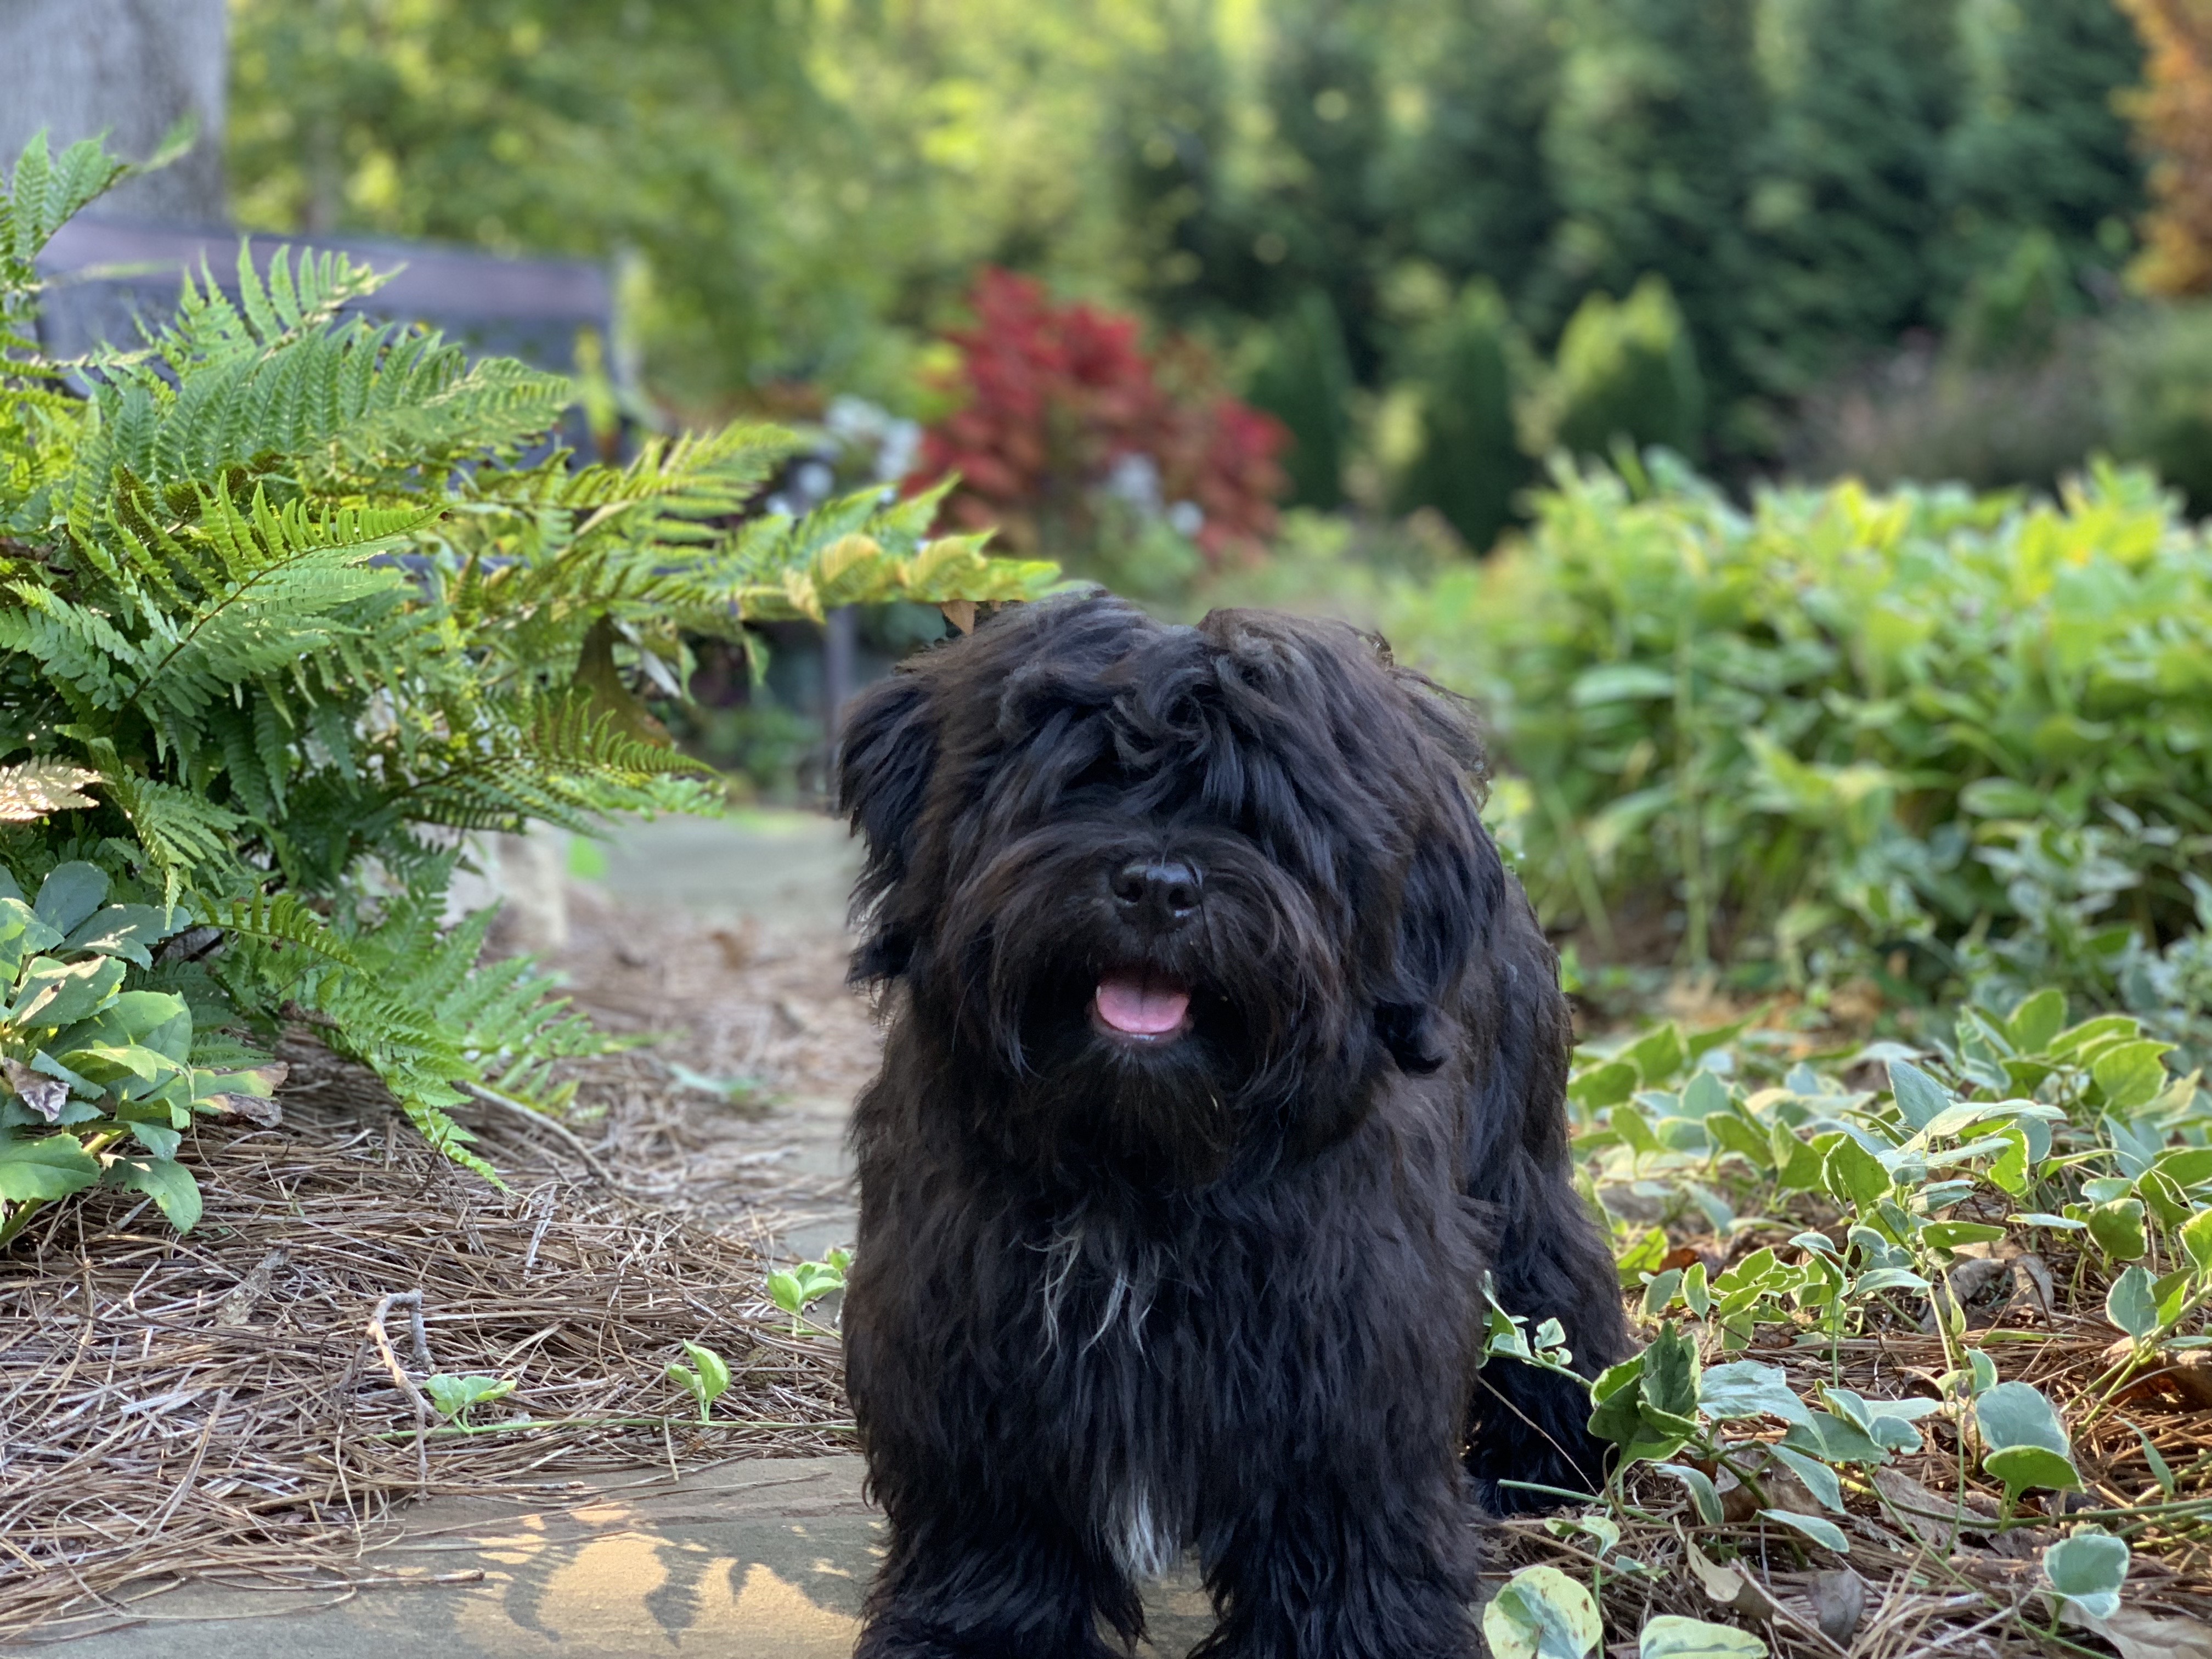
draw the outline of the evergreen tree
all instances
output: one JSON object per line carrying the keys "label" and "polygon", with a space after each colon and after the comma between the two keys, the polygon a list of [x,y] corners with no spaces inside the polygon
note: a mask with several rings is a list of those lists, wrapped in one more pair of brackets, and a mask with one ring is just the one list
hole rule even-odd
{"label": "evergreen tree", "polygon": [[2145,51],[2114,0],[1967,0],[1964,10],[1972,95],[1947,143],[1943,195],[1948,218],[1945,258],[1954,290],[1963,288],[1973,270],[1991,268],[2009,258],[2024,232],[2048,230],[2073,264],[2114,264],[2113,234],[2141,211],[2144,174],[2116,99],[2143,79]]}
{"label": "evergreen tree", "polygon": [[1647,271],[1661,274],[1675,297],[1723,403],[1732,403],[1752,381],[1738,347],[1740,312],[1759,273],[1747,224],[1753,161],[1768,124],[1768,99],[1754,52],[1754,0],[1565,0],[1571,58],[1546,131],[1546,150],[1565,215],[1527,317],[1541,332],[1558,326],[1580,296],[1595,289],[1622,292]]}
{"label": "evergreen tree", "polygon": [[1617,303],[1601,291],[1587,296],[1562,335],[1551,393],[1552,419],[1548,442],[1583,456],[1603,456],[1624,441],[1638,448],[1660,444],[1695,459],[1705,426],[1705,391],[1692,342],[1664,278],[1653,274],[1640,282],[1627,301]]}
{"label": "evergreen tree", "polygon": [[1260,301],[1262,315],[1291,303],[1307,308],[1309,327],[1316,318],[1302,295],[1316,289],[1327,297],[1355,377],[1370,380],[1381,363],[1382,343],[1368,322],[1377,314],[1376,288],[1389,229],[1376,187],[1379,157],[1387,136],[1377,9],[1357,0],[1284,0],[1273,19],[1264,89],[1280,172],[1254,219],[1254,246],[1269,268]]}
{"label": "evergreen tree", "polygon": [[1393,246],[1431,262],[1455,280],[1486,276],[1508,295],[1519,295],[1534,272],[1557,228],[1560,210],[1542,149],[1546,116],[1559,92],[1564,56],[1555,33],[1556,8],[1547,0],[1459,0],[1459,3],[1402,8],[1409,15],[1393,52],[1407,70],[1413,119],[1384,158],[1381,176]]}
{"label": "evergreen tree", "polygon": [[1822,0],[1776,10],[1767,56],[1775,105],[1748,212],[1759,261],[1735,347],[1738,364],[1759,391],[1788,395],[1852,356],[1893,342],[1905,328],[1931,320],[1931,249],[1939,225],[1936,197],[1955,84],[1956,17],[1952,0]]}
{"label": "evergreen tree", "polygon": [[1294,504],[1325,509],[1337,507],[1342,500],[1342,474],[1349,432],[1348,398],[1354,383],[1343,333],[1335,309],[1324,289],[1314,287],[1304,293],[1269,329],[1267,354],[1247,388],[1248,401],[1280,420],[1291,434],[1291,447],[1281,462],[1291,483]]}
{"label": "evergreen tree", "polygon": [[1515,495],[1528,480],[1530,467],[1517,445],[1505,338],[1510,325],[1507,307],[1493,283],[1480,279],[1468,284],[1449,312],[1413,337],[1411,377],[1421,398],[1421,445],[1399,486],[1395,505],[1401,512],[1427,507],[1440,512],[1471,548],[1480,552],[1489,548],[1513,516]]}

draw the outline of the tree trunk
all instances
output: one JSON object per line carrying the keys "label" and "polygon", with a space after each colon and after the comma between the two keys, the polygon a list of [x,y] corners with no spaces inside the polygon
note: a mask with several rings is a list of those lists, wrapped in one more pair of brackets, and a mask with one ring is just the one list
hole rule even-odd
{"label": "tree trunk", "polygon": [[105,216],[217,224],[226,217],[222,156],[226,99],[227,40],[225,0],[0,0],[0,64],[8,65],[9,86],[0,103],[0,167],[10,170],[24,145],[43,127],[53,150],[106,130],[109,149],[136,161],[148,156],[179,118],[191,113],[198,121],[198,138],[187,155],[163,170],[125,183],[94,210]]}

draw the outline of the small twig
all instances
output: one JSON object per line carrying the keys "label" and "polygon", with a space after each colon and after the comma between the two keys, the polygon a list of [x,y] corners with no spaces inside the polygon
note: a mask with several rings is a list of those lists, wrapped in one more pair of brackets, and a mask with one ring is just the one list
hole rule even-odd
{"label": "small twig", "polygon": [[412,1312],[413,1334],[417,1359],[427,1372],[430,1364],[422,1307],[421,1290],[400,1293],[387,1293],[378,1301],[367,1328],[392,1379],[413,1406],[416,1419],[416,1436],[419,1486],[428,1489],[427,1436],[433,1413],[428,1401],[407,1376],[391,1342],[385,1323],[386,1316],[395,1308],[406,1307]]}
{"label": "small twig", "polygon": [[496,1107],[524,1119],[557,1139],[576,1154],[592,1175],[604,1185],[619,1192],[620,1185],[602,1162],[574,1133],[541,1110],[465,1079],[457,1085],[461,1091],[481,1103]]}

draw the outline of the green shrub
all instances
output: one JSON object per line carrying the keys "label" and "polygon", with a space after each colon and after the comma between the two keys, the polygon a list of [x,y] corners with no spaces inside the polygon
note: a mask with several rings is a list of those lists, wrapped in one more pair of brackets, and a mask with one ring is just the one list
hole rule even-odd
{"label": "green shrub", "polygon": [[1350,433],[1348,401],[1354,384],[1341,325],[1327,294],[1311,289],[1269,326],[1264,355],[1245,392],[1249,403],[1281,420],[1293,440],[1280,463],[1291,484],[1291,501],[1297,506],[1333,509],[1343,500],[1343,472]]}
{"label": "green shrub", "polygon": [[41,138],[21,156],[0,207],[0,1243],[41,1203],[102,1180],[148,1191],[180,1227],[198,1212],[195,1183],[175,1154],[197,1114],[260,1111],[272,1079],[258,1043],[292,1017],[374,1067],[434,1145],[481,1170],[448,1113],[473,1089],[548,1104],[546,1061],[597,1042],[525,964],[477,970],[483,920],[441,932],[445,889],[466,833],[549,822],[581,830],[611,810],[695,808],[714,799],[644,710],[631,684],[683,682],[681,637],[869,599],[989,599],[1036,592],[1052,568],[985,559],[975,538],[924,541],[933,498],[884,508],[873,492],[830,503],[806,520],[738,518],[794,441],[774,428],[730,429],[648,445],[629,465],[576,467],[544,441],[572,395],[568,382],[498,358],[473,362],[434,335],[340,315],[379,280],[337,256],[240,267],[240,302],[187,281],[177,315],[139,350],[52,365],[27,337],[39,284],[33,258],[60,223],[127,171],[88,143],[52,159]]}
{"label": "green shrub", "polygon": [[2212,304],[2179,303],[2154,306],[2115,324],[2107,333],[2105,368],[2113,450],[2123,458],[2150,465],[2162,479],[2184,491],[2194,512],[2212,512]]}
{"label": "green shrub", "polygon": [[1428,506],[1440,513],[1472,549],[1487,550],[1513,516],[1515,495],[1529,481],[1531,469],[1517,442],[1506,342],[1510,317],[1494,285],[1480,282],[1469,284],[1449,313],[1415,335],[1410,378],[1420,398],[1419,447],[1400,482],[1395,505],[1401,513]]}
{"label": "green shrub", "polygon": [[1606,455],[1623,440],[1638,447],[1657,444],[1693,456],[1701,448],[1705,398],[1694,346],[1666,280],[1653,274],[1642,279],[1626,301],[1617,302],[1601,291],[1589,294],[1570,319],[1559,347],[1553,385],[1542,402],[1540,449],[1564,448],[1577,455]]}
{"label": "green shrub", "polygon": [[1488,702],[1502,763],[1531,786],[1523,874],[1550,921],[1584,925],[1604,950],[1632,912],[1656,915],[1678,959],[1761,958],[1797,977],[1876,966],[1898,953],[1925,980],[2007,970],[2022,983],[2066,982],[2110,997],[2185,992],[2191,965],[2159,948],[2191,934],[2205,890],[2192,879],[2212,840],[2212,549],[2147,475],[2098,466],[2057,505],[1978,497],[1955,488],[1872,494],[1856,484],[1763,491],[1747,512],[1661,454],[1648,474],[1561,467],[1524,546],[1391,598],[1381,619],[1402,654]]}

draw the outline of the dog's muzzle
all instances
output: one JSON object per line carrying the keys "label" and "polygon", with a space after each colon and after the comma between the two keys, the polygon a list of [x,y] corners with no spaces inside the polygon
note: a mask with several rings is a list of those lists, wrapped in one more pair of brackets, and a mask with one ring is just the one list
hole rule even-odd
{"label": "dog's muzzle", "polygon": [[[1153,1045],[1175,1041],[1189,1025],[1190,989],[1182,982],[1149,968],[1132,968],[1109,972],[1099,980],[1091,1007],[1096,1025],[1109,1036],[1133,1045]],[[1169,858],[1133,860],[1114,872],[1108,884],[1121,921],[1133,931],[1163,939],[1183,928],[1199,914],[1202,886],[1196,869],[1188,862]]]}

